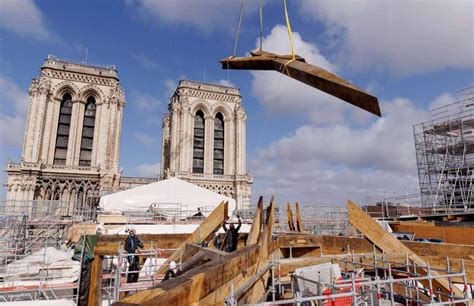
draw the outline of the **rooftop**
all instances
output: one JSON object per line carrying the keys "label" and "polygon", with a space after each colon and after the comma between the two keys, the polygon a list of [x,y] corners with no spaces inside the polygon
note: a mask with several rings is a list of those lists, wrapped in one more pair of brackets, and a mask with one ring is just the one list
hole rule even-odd
{"label": "rooftop", "polygon": [[65,71],[74,72],[92,75],[97,76],[114,78],[118,80],[118,73],[116,69],[115,65],[104,66],[100,65],[94,65],[82,63],[77,63],[70,61],[63,60],[59,59],[53,55],[48,55],[48,56],[43,65],[41,66],[41,70],[46,69],[62,70]]}

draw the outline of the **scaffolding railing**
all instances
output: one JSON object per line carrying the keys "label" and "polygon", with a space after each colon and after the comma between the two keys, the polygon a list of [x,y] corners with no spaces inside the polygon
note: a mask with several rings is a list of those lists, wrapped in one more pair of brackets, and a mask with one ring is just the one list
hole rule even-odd
{"label": "scaffolding railing", "polygon": [[[159,269],[163,266],[168,257],[172,252],[180,250],[180,259],[175,263],[180,271],[183,266],[182,249],[167,249],[159,248],[156,242],[150,241],[150,248],[142,250],[138,253],[127,253],[123,248],[123,243],[118,243],[118,251],[117,255],[111,256],[105,256],[102,268],[103,272],[102,284],[103,298],[110,305],[115,302],[119,301],[122,295],[147,289],[163,281],[164,275],[158,273]],[[130,262],[140,258],[147,258],[143,266],[139,265],[138,270],[130,270]],[[135,275],[136,281],[129,281]]]}
{"label": "scaffolding railing", "polygon": [[[264,267],[237,289],[230,284],[230,294],[225,300],[227,305],[238,305],[240,297],[266,272],[271,271],[269,286],[258,303],[245,305],[304,305],[311,302],[322,303],[326,305],[380,305],[381,299],[393,306],[397,302],[408,305],[420,305],[428,303],[432,305],[468,305],[472,300],[472,285],[467,284],[467,274],[462,258],[460,271],[455,271],[452,267],[450,259],[446,257],[446,269],[434,269],[428,264],[424,267],[417,267],[416,262],[411,260],[407,257],[404,261],[395,261],[387,259],[384,253],[378,254],[374,248],[373,254],[359,254],[351,253],[340,255],[320,255],[332,259],[332,263],[342,263],[345,271],[341,271],[342,278],[337,279],[329,268],[329,281],[323,282],[319,272],[317,280],[293,273],[289,283],[281,277],[281,264],[283,260],[272,258],[268,265]],[[444,292],[435,287],[433,282],[442,278],[449,283],[449,292]],[[454,278],[458,284],[461,279],[463,297],[454,295]],[[283,290],[286,286],[294,296],[291,298],[283,298]],[[309,285],[317,288],[317,293],[304,289]],[[427,272],[421,273],[419,268],[423,268]],[[365,263],[360,259],[370,259]]]}
{"label": "scaffolding railing", "polygon": [[[344,231],[347,227],[349,225],[347,212],[347,208],[340,206],[318,205],[299,205],[301,219],[302,219],[303,230],[309,233],[323,235],[338,235]],[[275,209],[275,217],[274,232],[277,233],[290,231],[287,217],[287,203],[277,203]],[[245,206],[239,210],[234,212],[234,214],[238,214],[245,220],[252,220],[257,207],[256,205],[248,205],[250,206]],[[293,216],[295,222],[296,220],[295,205],[292,203]]]}

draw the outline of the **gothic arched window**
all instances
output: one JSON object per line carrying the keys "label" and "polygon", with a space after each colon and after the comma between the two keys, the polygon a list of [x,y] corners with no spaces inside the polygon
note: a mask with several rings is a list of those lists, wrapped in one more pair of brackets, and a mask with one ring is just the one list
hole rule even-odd
{"label": "gothic arched window", "polygon": [[193,151],[193,173],[204,173],[204,158],[205,124],[204,113],[200,110],[195,114],[194,125]]}
{"label": "gothic arched window", "polygon": [[94,97],[90,96],[87,100],[87,103],[85,107],[83,126],[82,133],[81,146],[79,162],[79,166],[91,166],[92,151],[93,145],[93,140],[95,124],[96,110],[96,105]]}
{"label": "gothic arched window", "polygon": [[213,169],[213,174],[224,174],[224,119],[222,114],[218,113],[215,118],[214,125],[214,146]]}
{"label": "gothic arched window", "polygon": [[72,99],[70,94],[66,93],[63,97],[60,108],[59,121],[58,123],[57,136],[55,148],[54,160],[53,163],[60,165],[65,165],[66,163],[68,144],[72,111]]}

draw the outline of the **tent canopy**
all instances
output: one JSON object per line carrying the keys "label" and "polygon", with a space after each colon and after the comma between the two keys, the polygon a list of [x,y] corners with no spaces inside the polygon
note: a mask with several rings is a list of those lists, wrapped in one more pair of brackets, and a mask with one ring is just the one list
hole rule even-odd
{"label": "tent canopy", "polygon": [[135,212],[140,211],[144,212],[149,210],[153,207],[154,211],[161,211],[165,214],[174,210],[180,210],[189,217],[199,212],[198,207],[202,213],[211,211],[223,201],[228,201],[229,215],[235,209],[236,205],[235,200],[177,178],[171,178],[164,180],[107,195],[101,197],[99,205],[102,211],[106,212],[119,213]]}

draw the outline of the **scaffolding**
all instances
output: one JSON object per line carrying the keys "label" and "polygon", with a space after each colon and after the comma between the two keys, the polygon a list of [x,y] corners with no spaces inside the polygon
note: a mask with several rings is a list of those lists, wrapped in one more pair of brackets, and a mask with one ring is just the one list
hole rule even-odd
{"label": "scaffolding", "polygon": [[46,246],[58,248],[63,244],[68,229],[72,224],[92,220],[95,218],[95,211],[90,209],[72,209],[68,202],[60,201],[47,200],[43,201],[5,201],[0,204],[0,255],[13,255],[28,254]]}
{"label": "scaffolding", "polygon": [[457,92],[457,102],[433,109],[431,120],[413,126],[419,179],[423,207],[432,209],[432,213],[459,213],[474,209],[474,187],[473,183],[474,173],[474,86]]}
{"label": "scaffolding", "polygon": [[[404,260],[387,259],[385,253],[379,254],[374,246],[373,253],[355,254],[354,252],[341,255],[320,255],[331,259],[332,265],[339,265],[343,271],[335,274],[332,267],[327,270],[328,277],[322,277],[322,273],[318,272],[311,276],[293,273],[290,278],[281,278],[281,265],[286,259],[274,258],[253,277],[236,289],[231,283],[230,294],[225,300],[227,305],[240,305],[240,299],[262,275],[269,271],[269,284],[268,289],[257,304],[244,304],[248,305],[347,305],[435,305],[468,305],[472,300],[472,286],[467,283],[467,273],[462,258],[459,272],[452,268],[450,259],[446,257],[446,269],[432,269],[428,263],[426,267],[417,267],[416,262],[409,259],[407,255]],[[440,279],[448,280],[450,292],[444,292],[435,286],[435,282]],[[455,297],[452,290],[453,286],[462,286],[463,298]],[[308,290],[309,286],[313,290]]]}
{"label": "scaffolding", "polygon": [[[123,243],[118,243],[118,253],[114,256],[104,256],[102,267],[102,293],[103,301],[109,305],[120,300],[125,295],[137,292],[151,287],[162,282],[164,275],[158,273],[159,269],[163,266],[171,253],[181,249],[168,249],[158,248],[157,242],[150,241],[150,248],[141,250],[139,254],[135,253],[127,253],[123,247]],[[140,257],[139,261],[143,262],[137,271],[131,271],[129,262],[136,256]],[[183,266],[182,249],[180,259],[176,264],[180,272]],[[136,282],[127,282],[128,278],[133,274],[138,274]]]}

